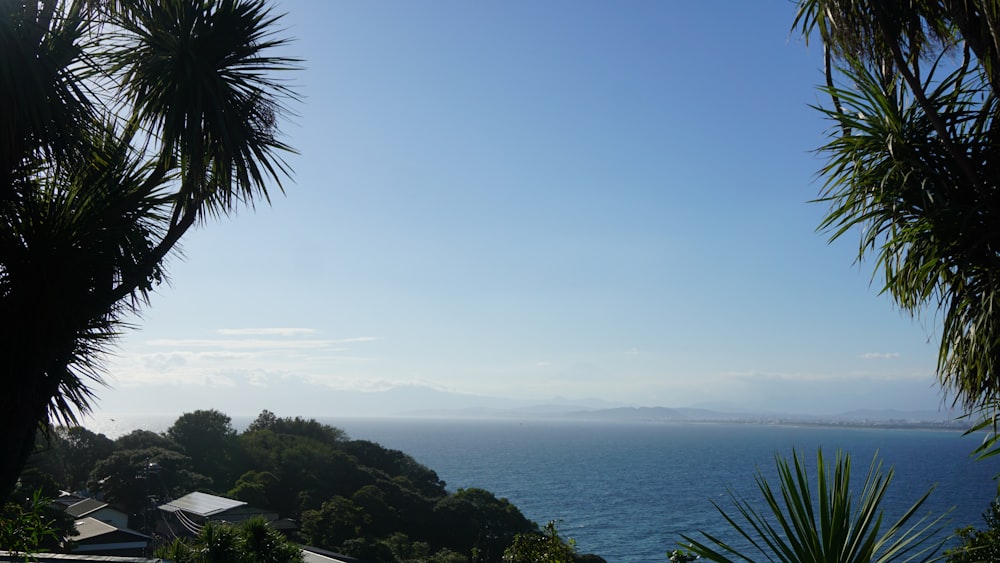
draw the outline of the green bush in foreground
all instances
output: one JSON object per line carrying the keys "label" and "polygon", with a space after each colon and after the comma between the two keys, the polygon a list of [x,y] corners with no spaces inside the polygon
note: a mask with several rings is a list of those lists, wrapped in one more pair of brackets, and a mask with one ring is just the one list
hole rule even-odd
{"label": "green bush in foreground", "polygon": [[555,521],[550,521],[539,534],[535,532],[518,534],[511,545],[504,552],[503,559],[504,563],[573,563],[576,559],[575,542],[571,539],[565,541],[559,536]]}
{"label": "green bush in foreground", "polygon": [[880,506],[893,476],[892,468],[884,472],[876,454],[865,478],[860,496],[855,499],[851,493],[850,456],[839,452],[832,468],[827,465],[820,450],[817,455],[817,498],[813,497],[808,473],[803,459],[793,450],[792,464],[779,456],[775,456],[779,479],[779,496],[759,471],[755,479],[765,503],[750,502],[730,489],[729,495],[736,507],[739,516],[732,517],[716,504],[716,508],[731,527],[754,548],[748,554],[724,540],[703,532],[705,542],[682,536],[687,543],[683,547],[710,561],[729,562],[736,560],[752,562],[755,550],[763,560],[787,563],[883,563],[893,561],[927,561],[933,557],[944,541],[933,542],[943,516],[932,519],[928,515],[910,523],[931,492],[927,492],[887,529],[883,529],[883,513]]}
{"label": "green bush in foreground", "polygon": [[1000,561],[1000,502],[993,500],[983,517],[988,529],[978,530],[971,526],[957,530],[956,534],[962,542],[961,546],[945,551],[948,563],[971,563]]}
{"label": "green bush in foreground", "polygon": [[44,498],[40,490],[35,492],[31,498],[27,499],[22,503],[11,501],[0,507],[0,550],[5,550],[17,554],[30,554],[45,548],[51,548],[61,539],[61,535],[55,522],[45,513],[49,500]]}
{"label": "green bush in foreground", "polygon": [[157,551],[155,555],[179,563],[299,563],[303,561],[301,549],[267,524],[262,518],[254,518],[237,525],[209,522],[203,527],[199,535],[192,542],[179,539]]}

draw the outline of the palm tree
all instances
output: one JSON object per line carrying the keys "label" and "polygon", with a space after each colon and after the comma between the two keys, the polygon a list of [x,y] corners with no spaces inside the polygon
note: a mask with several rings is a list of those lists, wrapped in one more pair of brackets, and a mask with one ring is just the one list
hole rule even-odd
{"label": "palm tree", "polygon": [[873,255],[876,275],[901,309],[916,315],[928,307],[941,312],[942,326],[937,369],[942,386],[963,408],[993,410],[1000,399],[1000,228],[1000,76],[1000,6],[992,0],[800,0],[795,25],[807,39],[817,33],[823,44],[826,64],[825,87],[831,105],[822,110],[833,123],[830,141],[820,151],[828,160],[821,172],[826,181],[820,199],[831,206],[821,226],[834,239],[850,233],[860,235],[858,260]]}
{"label": "palm tree", "polygon": [[236,525],[207,521],[196,538],[190,541],[178,539],[158,550],[156,555],[181,563],[301,563],[303,556],[301,549],[276,530],[270,527],[263,518],[256,517]]}
{"label": "palm tree", "polygon": [[893,476],[892,468],[883,474],[877,455],[873,460],[858,497],[853,498],[849,455],[838,453],[832,469],[826,465],[821,450],[817,454],[817,472],[816,495],[814,499],[804,460],[793,451],[793,464],[776,455],[780,495],[776,494],[765,478],[758,472],[756,481],[764,502],[751,502],[730,490],[730,496],[738,512],[738,517],[729,516],[720,506],[714,505],[725,520],[753,550],[742,550],[733,543],[703,532],[704,542],[683,535],[688,551],[712,561],[730,563],[734,561],[754,562],[754,553],[760,554],[761,560],[788,563],[887,563],[891,561],[929,561],[942,543],[932,541],[943,516],[934,519],[924,516],[914,524],[909,524],[932,491],[927,492],[887,529],[883,530],[883,514],[880,506]]}
{"label": "palm tree", "polygon": [[71,423],[90,408],[94,386],[101,383],[100,357],[122,327],[122,318],[146,305],[149,292],[165,279],[164,261],[187,231],[208,218],[229,214],[267,198],[272,185],[278,189],[289,171],[282,154],[292,150],[281,140],[277,127],[296,94],[272,74],[294,68],[297,61],[272,53],[288,41],[277,36],[279,19],[262,0],[163,0],[157,1],[31,0],[0,2],[0,103],[5,109],[0,121],[0,351],[4,391],[0,396],[0,499],[9,493],[33,445],[36,428],[56,420]]}

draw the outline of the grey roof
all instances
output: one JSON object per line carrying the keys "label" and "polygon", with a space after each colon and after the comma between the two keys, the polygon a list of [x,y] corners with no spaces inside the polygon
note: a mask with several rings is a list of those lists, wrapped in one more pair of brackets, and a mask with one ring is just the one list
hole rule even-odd
{"label": "grey roof", "polygon": [[180,510],[192,514],[208,517],[239,507],[247,505],[246,502],[240,501],[199,492],[194,492],[169,502],[159,507],[160,509],[170,512],[174,512]]}
{"label": "grey roof", "polygon": [[94,518],[89,517],[77,520],[74,523],[77,534],[69,539],[77,542],[82,541],[107,534],[116,532],[120,532],[145,539],[151,539],[151,537],[127,528],[120,528],[100,521]]}
{"label": "grey roof", "polygon": [[364,563],[360,560],[322,549],[310,546],[301,546],[301,552],[303,556],[304,563]]}
{"label": "grey roof", "polygon": [[107,506],[107,503],[90,498],[88,498],[70,505],[66,509],[66,513],[76,518],[80,518]]}
{"label": "grey roof", "polygon": [[303,548],[302,553],[304,563],[348,563],[343,560],[308,551]]}
{"label": "grey roof", "polygon": [[[93,562],[122,563],[171,563],[170,560],[158,558],[104,556],[69,554],[33,553],[30,560],[42,563],[89,563]],[[21,554],[16,555],[6,551],[0,551],[0,562],[21,562],[25,561],[25,556]]]}
{"label": "grey roof", "polygon": [[82,541],[110,533],[118,529],[111,525],[92,518],[83,518],[74,522],[76,535],[71,538],[75,541]]}

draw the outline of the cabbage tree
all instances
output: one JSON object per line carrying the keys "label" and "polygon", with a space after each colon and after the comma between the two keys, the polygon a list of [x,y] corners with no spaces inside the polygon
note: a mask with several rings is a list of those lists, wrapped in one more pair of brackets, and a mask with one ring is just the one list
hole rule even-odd
{"label": "cabbage tree", "polygon": [[0,202],[0,376],[3,382],[0,404],[0,499],[8,495],[33,444],[36,428],[55,420],[70,423],[89,410],[102,374],[101,355],[121,329],[123,317],[141,309],[153,288],[167,277],[164,262],[191,228],[206,220],[266,201],[290,171],[282,156],[290,151],[277,128],[295,95],[276,75],[296,65],[277,51],[288,41],[280,36],[279,19],[263,0],[27,0],[0,2]]}

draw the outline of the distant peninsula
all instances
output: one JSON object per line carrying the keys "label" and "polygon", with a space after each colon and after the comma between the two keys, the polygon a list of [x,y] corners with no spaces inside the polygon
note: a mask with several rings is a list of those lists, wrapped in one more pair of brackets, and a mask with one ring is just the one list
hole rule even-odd
{"label": "distant peninsula", "polygon": [[556,420],[599,422],[696,423],[760,424],[765,425],[838,427],[893,429],[916,429],[966,431],[971,425],[969,419],[954,411],[859,410],[829,415],[774,413],[735,413],[699,408],[641,407],[590,408],[561,404],[557,405],[543,405],[506,409],[444,409],[409,411],[405,416],[455,418],[545,419]]}

